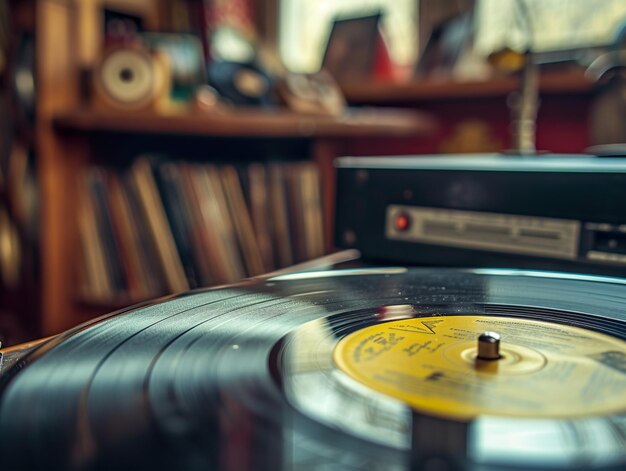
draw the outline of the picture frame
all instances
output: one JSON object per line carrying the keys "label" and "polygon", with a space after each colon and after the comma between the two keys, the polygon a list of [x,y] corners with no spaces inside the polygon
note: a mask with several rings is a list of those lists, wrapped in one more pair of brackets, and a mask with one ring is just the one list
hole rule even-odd
{"label": "picture frame", "polygon": [[425,47],[416,65],[415,74],[417,78],[426,78],[434,76],[450,76],[467,46],[471,44],[473,36],[473,12],[466,12],[449,18],[441,22],[433,28],[429,36]]}
{"label": "picture frame", "polygon": [[368,16],[345,18],[338,18],[334,20],[324,54],[322,64],[322,69],[326,70],[340,83],[353,82],[371,78],[373,74],[377,42],[379,37],[379,25],[383,13],[378,12]]}

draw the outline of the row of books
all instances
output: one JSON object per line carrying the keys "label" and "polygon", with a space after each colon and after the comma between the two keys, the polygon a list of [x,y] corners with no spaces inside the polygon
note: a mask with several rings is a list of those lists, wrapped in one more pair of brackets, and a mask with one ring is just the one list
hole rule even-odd
{"label": "row of books", "polygon": [[83,176],[79,216],[79,223],[83,254],[82,295],[91,300],[121,299],[140,300],[197,287],[230,283],[246,277],[258,275],[323,255],[324,251],[320,181],[316,166],[311,161],[256,163],[243,166],[203,164],[180,161],[161,161],[151,157],[140,157],[127,169],[123,171],[97,166],[90,167]]}

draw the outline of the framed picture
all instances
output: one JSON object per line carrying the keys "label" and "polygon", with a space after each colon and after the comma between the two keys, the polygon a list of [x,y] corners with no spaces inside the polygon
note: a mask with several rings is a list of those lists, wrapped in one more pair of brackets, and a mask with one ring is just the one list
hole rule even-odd
{"label": "framed picture", "polygon": [[377,13],[369,16],[353,18],[336,19],[333,24],[325,51],[322,63],[322,68],[328,71],[339,82],[354,82],[372,77],[377,41],[379,37],[379,25],[381,14]]}
{"label": "framed picture", "polygon": [[465,49],[471,42],[473,35],[473,15],[471,12],[456,16],[444,21],[432,29],[431,33],[421,56],[416,66],[416,76],[421,77],[438,76],[451,75],[456,64]]}

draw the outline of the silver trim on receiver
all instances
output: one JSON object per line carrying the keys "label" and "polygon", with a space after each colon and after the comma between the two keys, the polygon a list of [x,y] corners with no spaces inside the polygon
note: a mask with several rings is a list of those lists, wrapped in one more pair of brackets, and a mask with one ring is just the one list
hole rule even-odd
{"label": "silver trim on receiver", "polygon": [[[575,220],[558,219],[541,217],[491,213],[398,205],[391,205],[387,208],[385,233],[387,238],[435,245],[513,253],[568,259],[578,259],[579,239],[581,223]],[[396,227],[396,217],[403,214],[409,219],[408,227],[403,230]]]}

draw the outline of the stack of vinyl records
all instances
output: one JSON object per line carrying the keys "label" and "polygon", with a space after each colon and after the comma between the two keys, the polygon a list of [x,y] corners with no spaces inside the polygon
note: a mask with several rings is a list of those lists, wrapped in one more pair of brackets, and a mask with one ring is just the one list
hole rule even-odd
{"label": "stack of vinyl records", "polygon": [[89,167],[83,178],[79,222],[83,253],[82,295],[87,300],[140,300],[197,287],[228,283],[247,277],[254,276],[322,255],[324,251],[321,196],[318,171],[313,162],[254,163],[243,166],[190,163],[181,161],[161,161],[147,156],[136,160],[128,170],[122,171],[96,166]]}

